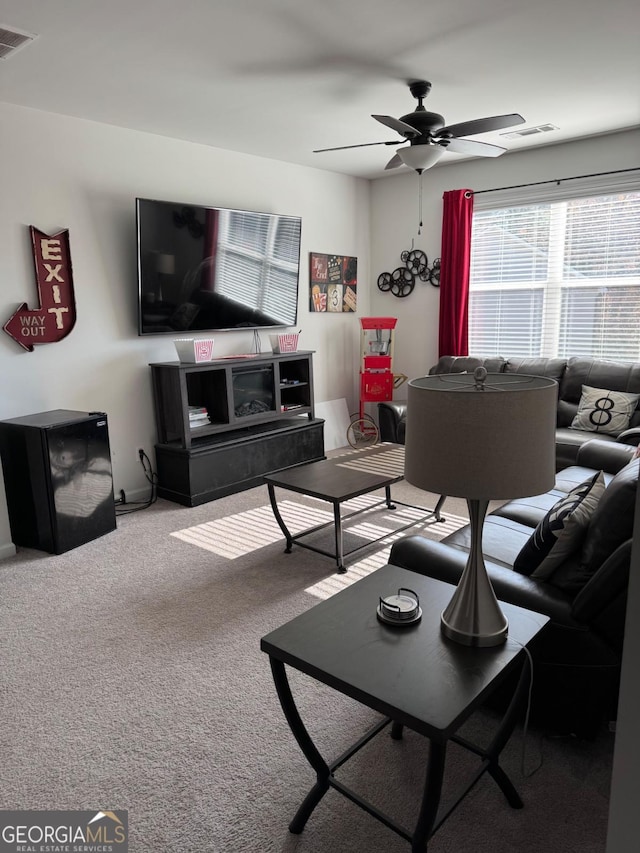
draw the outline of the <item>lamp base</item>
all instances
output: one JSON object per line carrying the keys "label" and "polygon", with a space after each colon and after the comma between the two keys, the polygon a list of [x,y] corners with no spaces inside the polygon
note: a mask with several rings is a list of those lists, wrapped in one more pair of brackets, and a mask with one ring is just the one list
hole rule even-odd
{"label": "lamp base", "polygon": [[445,611],[442,612],[441,619],[441,631],[443,635],[452,640],[466,646],[473,647],[488,647],[500,645],[506,641],[508,633],[508,623],[505,618],[505,627],[492,634],[478,634],[468,633],[453,626],[447,623],[445,619]]}
{"label": "lamp base", "polygon": [[482,529],[488,501],[476,499],[467,499],[471,530],[471,546],[466,566],[452,599],[441,615],[441,632],[450,639],[461,644],[474,647],[485,647],[496,646],[506,641],[508,630],[508,621],[501,610],[486,570],[482,552]]}

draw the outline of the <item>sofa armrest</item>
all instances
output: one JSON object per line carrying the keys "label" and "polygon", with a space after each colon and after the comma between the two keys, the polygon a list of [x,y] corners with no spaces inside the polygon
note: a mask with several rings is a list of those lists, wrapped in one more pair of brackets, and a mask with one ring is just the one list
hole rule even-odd
{"label": "sofa armrest", "polygon": [[596,616],[600,613],[617,597],[626,594],[629,580],[632,540],[627,540],[618,547],[606,560],[575,597],[572,609],[572,613],[577,620],[584,623],[592,622]]}
{"label": "sofa armrest", "polygon": [[385,402],[378,402],[378,418],[381,441],[404,444],[405,436],[405,422],[407,407],[407,403]]}
{"label": "sofa armrest", "polygon": [[633,445],[615,441],[606,441],[598,439],[591,439],[583,444],[578,450],[576,464],[583,467],[606,471],[607,473],[616,474],[631,460],[635,449]]}
{"label": "sofa armrest", "polygon": [[616,441],[636,447],[640,444],[640,427],[634,427],[624,431],[617,436]]}
{"label": "sofa armrest", "polygon": [[[547,583],[539,581],[487,560],[486,567],[496,595],[499,600],[545,614],[555,623],[573,628],[580,627],[571,614],[571,600],[567,594]],[[443,542],[437,542],[418,535],[411,535],[398,540],[393,544],[389,558],[390,563],[424,575],[456,585],[466,565],[469,552]]]}

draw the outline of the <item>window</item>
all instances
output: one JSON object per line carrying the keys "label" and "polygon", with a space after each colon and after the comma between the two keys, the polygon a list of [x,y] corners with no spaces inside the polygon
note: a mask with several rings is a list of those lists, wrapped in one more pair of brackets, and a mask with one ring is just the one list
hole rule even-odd
{"label": "window", "polygon": [[475,211],[473,220],[469,310],[469,351],[473,353],[528,357],[585,356],[638,361],[640,357],[640,191]]}

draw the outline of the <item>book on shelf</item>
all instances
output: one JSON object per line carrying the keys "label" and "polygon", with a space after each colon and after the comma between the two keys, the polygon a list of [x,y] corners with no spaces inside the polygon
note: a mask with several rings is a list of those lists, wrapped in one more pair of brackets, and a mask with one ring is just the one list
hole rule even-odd
{"label": "book on shelf", "polygon": [[198,406],[188,406],[188,418],[190,427],[196,427],[205,425],[210,422],[209,416],[206,407]]}

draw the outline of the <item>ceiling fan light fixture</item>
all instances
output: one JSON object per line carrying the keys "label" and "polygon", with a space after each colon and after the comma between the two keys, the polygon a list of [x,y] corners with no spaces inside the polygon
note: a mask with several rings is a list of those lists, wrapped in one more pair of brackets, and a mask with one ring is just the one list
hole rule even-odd
{"label": "ceiling fan light fixture", "polygon": [[423,171],[434,166],[445,153],[445,147],[437,144],[420,144],[398,149],[397,153],[406,166],[419,172]]}

